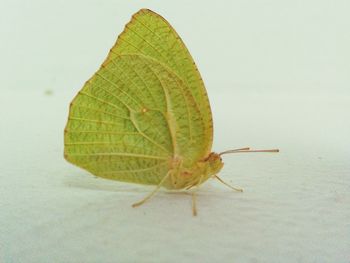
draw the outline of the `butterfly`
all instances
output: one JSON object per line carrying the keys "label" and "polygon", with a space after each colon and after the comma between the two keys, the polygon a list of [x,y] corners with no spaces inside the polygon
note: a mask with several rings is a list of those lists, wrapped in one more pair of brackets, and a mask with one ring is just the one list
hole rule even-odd
{"label": "butterfly", "polygon": [[[64,156],[66,160],[100,177],[120,181],[157,186],[154,190],[140,202],[134,203],[134,207],[139,206],[149,199],[162,187],[173,190],[196,188],[210,178],[214,178],[234,189],[240,191],[225,182],[217,175],[224,165],[221,156],[228,153],[253,152],[275,152],[279,150],[261,150],[251,151],[248,147],[218,153],[212,152],[213,132],[212,114],[205,86],[198,70],[187,48],[171,25],[160,15],[148,9],[140,9],[132,18],[118,38],[99,70],[87,81],[70,104],[69,116],[64,133]],[[193,214],[197,215],[196,202],[196,191],[192,191]]]}

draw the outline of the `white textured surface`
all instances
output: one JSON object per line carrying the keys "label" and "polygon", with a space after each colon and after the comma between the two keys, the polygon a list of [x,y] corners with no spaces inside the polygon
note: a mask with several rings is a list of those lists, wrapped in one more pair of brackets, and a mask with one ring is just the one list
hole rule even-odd
{"label": "white textured surface", "polygon": [[[62,132],[65,121],[70,94],[47,96],[36,93],[21,93],[11,92],[5,101],[0,104],[9,110],[15,102],[28,106],[8,115],[3,113],[1,117],[7,125],[1,131],[2,144],[0,185],[1,189],[0,239],[3,262],[51,262],[52,258],[57,262],[190,262],[194,260],[208,262],[315,262],[350,262],[350,224],[349,144],[346,136],[350,132],[345,113],[349,111],[349,101],[338,99],[328,110],[333,112],[317,120],[320,111],[310,109],[308,101],[288,98],[273,104],[274,97],[254,99],[247,95],[243,96],[247,102],[243,103],[234,100],[235,106],[230,105],[229,94],[211,96],[215,110],[216,150],[251,145],[258,147],[281,147],[281,154],[232,155],[225,158],[226,163],[222,177],[245,189],[244,193],[235,193],[214,181],[203,186],[198,198],[199,215],[195,219],[191,214],[190,195],[161,193],[148,203],[135,210],[130,205],[144,196],[151,188],[98,179],[65,162],[62,157]],[[313,105],[319,107],[330,100],[317,101],[313,98]],[[256,105],[247,109],[248,104]]]}
{"label": "white textured surface", "polygon": [[[350,92],[349,39],[346,34],[350,18],[343,15],[349,4],[340,1],[332,5],[326,1],[303,1],[303,5],[284,5],[279,1],[269,1],[269,5],[247,6],[244,1],[231,4],[221,1],[222,6],[205,4],[196,10],[194,5],[180,10],[175,4],[150,2],[147,6],[161,13],[173,24],[190,48],[206,82],[214,114],[215,136],[214,150],[219,151],[238,147],[251,146],[255,148],[281,148],[280,154],[248,154],[226,156],[222,178],[244,189],[244,193],[233,192],[213,180],[202,187],[198,197],[198,217],[191,216],[191,200],[189,195],[162,192],[142,207],[133,210],[130,205],[148,193],[152,188],[99,179],[65,162],[63,158],[63,133],[69,102],[84,82],[99,65],[115,38],[132,13],[145,6],[106,3],[102,5],[91,1],[83,6],[87,9],[77,12],[83,3],[77,1],[70,9],[59,1],[48,8],[46,2],[36,1],[31,5],[13,1],[7,4],[2,19],[13,24],[12,30],[2,27],[1,56],[0,139],[0,262],[270,262],[350,262]],[[209,21],[204,17],[213,13],[216,19]],[[46,89],[54,90],[52,95],[44,95]],[[28,41],[24,49],[22,37]],[[65,20],[60,16],[67,11]]]}

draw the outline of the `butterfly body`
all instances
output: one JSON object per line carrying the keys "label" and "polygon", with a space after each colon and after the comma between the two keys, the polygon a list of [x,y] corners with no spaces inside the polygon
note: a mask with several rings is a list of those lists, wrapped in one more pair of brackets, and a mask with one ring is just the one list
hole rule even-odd
{"label": "butterfly body", "polygon": [[170,190],[174,190],[189,189],[195,186],[198,186],[206,181],[210,178],[219,173],[223,166],[223,163],[219,155],[215,153],[211,153],[209,156],[199,161],[190,167],[185,167],[182,158],[176,157],[170,160],[169,172],[169,176],[167,180],[163,184],[164,187]]}

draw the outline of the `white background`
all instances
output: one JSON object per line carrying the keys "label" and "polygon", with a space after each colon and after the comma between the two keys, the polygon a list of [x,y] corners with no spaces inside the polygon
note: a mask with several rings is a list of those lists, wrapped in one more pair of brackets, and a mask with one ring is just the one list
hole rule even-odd
{"label": "white background", "polygon": [[[258,0],[252,1],[44,1],[8,1],[0,2],[0,262],[350,262],[350,47],[350,1],[307,0],[303,1]],[[225,166],[220,177],[244,189],[244,193],[232,192],[216,181],[205,183],[198,194],[198,217],[191,216],[191,200],[189,195],[162,192],[142,207],[134,209],[129,205],[143,198],[153,188],[95,178],[86,172],[67,163],[63,158],[63,131],[67,116],[69,103],[87,79],[97,70],[132,14],[142,8],[150,8],[165,17],[179,33],[193,56],[204,79],[211,102],[214,119],[214,151],[249,146],[256,148],[281,148],[280,154],[253,154],[225,156]]]}

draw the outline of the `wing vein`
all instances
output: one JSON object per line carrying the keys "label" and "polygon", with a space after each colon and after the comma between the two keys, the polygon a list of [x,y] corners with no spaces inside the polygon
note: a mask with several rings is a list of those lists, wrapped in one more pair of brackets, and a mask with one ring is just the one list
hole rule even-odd
{"label": "wing vein", "polygon": [[78,93],[86,96],[87,96],[96,100],[104,104],[106,104],[116,108],[120,110],[120,111],[124,111],[125,110],[121,108],[114,104],[107,101],[101,99],[91,94],[81,91]]}
{"label": "wing vein", "polygon": [[105,171],[103,172],[104,174],[113,173],[127,173],[142,172],[152,170],[159,167],[166,165],[167,165],[167,162],[162,162],[160,163],[159,163],[153,166],[145,168],[139,169],[132,169],[120,170],[112,171],[114,170],[109,171]]}
{"label": "wing vein", "polygon": [[139,135],[139,132],[112,132],[106,131],[90,130],[65,130],[65,132],[74,133],[91,133],[104,134],[121,135]]}
{"label": "wing vein", "polygon": [[162,88],[165,98],[167,112],[166,113],[167,118],[166,118],[168,126],[169,131],[172,139],[172,144],[174,153],[178,153],[178,151],[176,143],[176,131],[174,125],[174,121],[172,116],[171,103],[170,98],[168,92],[165,87],[162,81],[161,80],[151,67],[147,64],[146,65],[148,68],[154,75],[156,77]]}
{"label": "wing vein", "polygon": [[131,157],[149,159],[156,159],[163,160],[167,160],[170,158],[167,156],[162,156],[148,155],[142,154],[124,153],[120,153],[114,152],[112,153],[106,152],[104,153],[99,153],[81,154],[67,154],[70,156],[114,156],[127,157]]}
{"label": "wing vein", "polygon": [[[110,80],[106,78],[98,72],[96,72],[96,76],[100,77],[101,78],[109,83],[118,89],[123,93],[130,98],[140,106],[141,106],[139,102],[138,102],[134,99],[126,92],[122,89],[118,87],[115,83],[111,82]],[[119,101],[126,107],[127,107],[129,111],[133,111],[132,110],[128,104],[124,102],[111,92],[105,89],[100,85],[98,85],[96,86],[100,88],[115,98]],[[108,71],[114,75],[116,74],[114,74],[107,69],[107,71]]]}
{"label": "wing vein", "polygon": [[161,145],[156,142],[144,133],[141,130],[138,126],[134,118],[134,115],[133,114],[129,115],[131,116],[131,122],[132,122],[134,126],[141,135],[146,139],[156,146],[160,149],[164,151],[169,154],[170,154],[172,153]]}
{"label": "wing vein", "polygon": [[[117,125],[120,123],[112,122],[104,121],[100,120],[96,120],[83,118],[74,117],[70,117],[67,119],[72,120],[82,121],[91,122],[105,124],[116,125],[117,123]],[[129,118],[128,120],[130,120]]]}
{"label": "wing vein", "polygon": [[[137,72],[135,68],[131,66],[127,63],[125,64],[128,65],[129,69],[133,71],[138,77],[142,82],[144,86],[148,92],[150,96],[151,97],[154,104],[155,105],[159,106],[151,91],[149,87],[141,75]],[[113,64],[115,64],[114,60],[112,60]]]}
{"label": "wing vein", "polygon": [[119,118],[124,119],[130,120],[129,118],[125,117],[112,113],[107,112],[93,108],[92,107],[84,106],[77,104],[73,106],[76,107],[86,109],[99,113],[106,115],[108,115]]}
{"label": "wing vein", "polygon": [[148,42],[145,38],[130,27],[127,24],[126,28],[132,32],[138,37],[144,41],[146,43],[154,50],[162,57],[167,60],[168,60],[154,45],[150,42]]}

